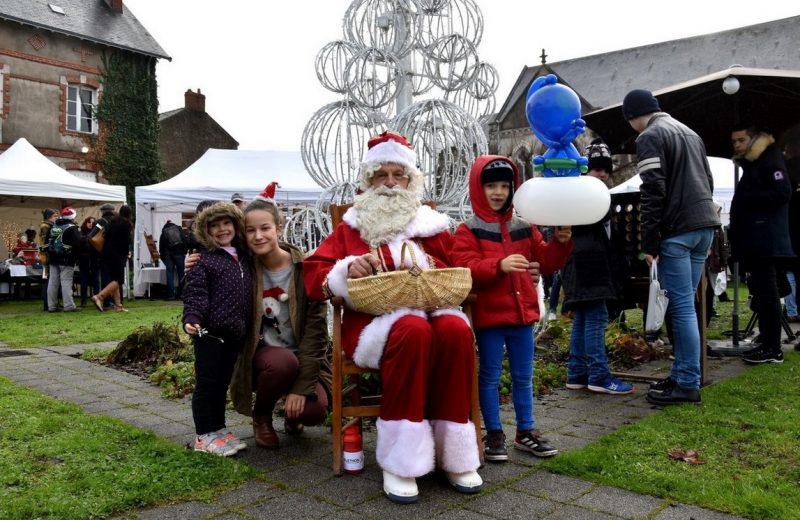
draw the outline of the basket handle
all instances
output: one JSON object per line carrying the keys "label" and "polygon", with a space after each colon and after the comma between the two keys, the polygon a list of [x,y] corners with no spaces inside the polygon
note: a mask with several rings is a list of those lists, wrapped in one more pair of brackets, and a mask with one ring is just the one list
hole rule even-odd
{"label": "basket handle", "polygon": [[414,251],[407,241],[404,241],[401,248],[400,265],[403,268],[405,264],[405,253],[408,248],[411,259],[412,264],[411,268],[415,268],[419,269]]}

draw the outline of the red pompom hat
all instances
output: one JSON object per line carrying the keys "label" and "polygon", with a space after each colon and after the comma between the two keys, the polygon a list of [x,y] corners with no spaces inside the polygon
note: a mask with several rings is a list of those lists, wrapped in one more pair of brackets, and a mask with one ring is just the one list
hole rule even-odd
{"label": "red pompom hat", "polygon": [[263,191],[256,196],[255,199],[260,200],[276,203],[275,199],[276,189],[280,186],[278,182],[274,181],[268,184]]}

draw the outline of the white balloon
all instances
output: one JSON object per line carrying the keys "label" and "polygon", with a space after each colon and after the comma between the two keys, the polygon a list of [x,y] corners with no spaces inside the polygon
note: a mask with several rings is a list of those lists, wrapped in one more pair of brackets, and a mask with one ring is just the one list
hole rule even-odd
{"label": "white balloon", "polygon": [[605,216],[610,206],[610,194],[605,184],[597,178],[585,176],[575,176],[573,177],[537,177],[524,182],[514,195],[513,204],[518,214],[532,224],[549,226],[564,225],[582,225],[596,223]]}

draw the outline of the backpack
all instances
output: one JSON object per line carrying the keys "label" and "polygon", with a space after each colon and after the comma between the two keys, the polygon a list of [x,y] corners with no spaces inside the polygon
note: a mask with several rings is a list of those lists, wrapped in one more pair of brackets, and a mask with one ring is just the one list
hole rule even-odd
{"label": "backpack", "polygon": [[174,224],[164,228],[160,239],[167,249],[171,249],[183,245],[184,241],[182,229]]}
{"label": "backpack", "polygon": [[71,252],[73,246],[63,243],[63,236],[68,229],[76,225],[68,222],[67,224],[55,225],[51,228],[48,246],[48,252],[57,257],[63,257],[69,255]]}

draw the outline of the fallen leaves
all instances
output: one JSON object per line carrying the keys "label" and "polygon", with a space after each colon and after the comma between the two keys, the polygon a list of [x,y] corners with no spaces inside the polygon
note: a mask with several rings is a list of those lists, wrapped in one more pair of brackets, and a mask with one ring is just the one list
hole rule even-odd
{"label": "fallen leaves", "polygon": [[671,459],[684,461],[690,464],[695,465],[705,464],[707,462],[700,458],[700,454],[695,450],[685,450],[677,448],[673,448],[668,450],[668,454]]}

